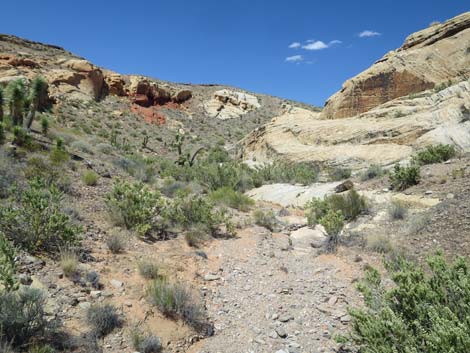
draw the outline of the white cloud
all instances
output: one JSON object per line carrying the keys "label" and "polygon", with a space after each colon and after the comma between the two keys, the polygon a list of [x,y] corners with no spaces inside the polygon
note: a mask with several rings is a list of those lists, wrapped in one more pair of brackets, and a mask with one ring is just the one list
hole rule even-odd
{"label": "white cloud", "polygon": [[341,44],[342,42],[338,40],[333,40],[326,44],[323,41],[307,40],[307,44],[303,45],[302,48],[306,50],[320,50],[328,48],[336,44]]}
{"label": "white cloud", "polygon": [[290,44],[289,47],[289,48],[296,49],[300,47],[301,47],[301,43],[298,42],[294,42]]}
{"label": "white cloud", "polygon": [[301,47],[306,50],[321,50],[327,48],[329,46],[322,41],[308,41],[308,44],[307,44]]}
{"label": "white cloud", "polygon": [[380,33],[375,31],[369,30],[365,30],[358,34],[358,36],[361,38],[365,38],[370,37],[380,36],[382,34]]}
{"label": "white cloud", "polygon": [[292,56],[286,57],[285,61],[288,62],[300,62],[304,60],[303,56],[301,55],[296,55]]}

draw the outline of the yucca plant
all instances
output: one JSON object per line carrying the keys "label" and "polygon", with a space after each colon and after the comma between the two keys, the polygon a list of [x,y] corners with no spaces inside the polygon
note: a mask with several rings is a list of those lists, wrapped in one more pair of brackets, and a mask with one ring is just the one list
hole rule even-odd
{"label": "yucca plant", "polygon": [[36,111],[38,111],[40,107],[40,102],[42,97],[47,93],[48,85],[44,78],[39,76],[34,78],[31,85],[29,96],[30,105],[27,120],[26,126],[29,130],[31,128],[33,121],[35,117]]}
{"label": "yucca plant", "polygon": [[7,89],[8,96],[9,102],[10,116],[12,119],[14,126],[21,126],[23,123],[23,110],[26,97],[24,82],[20,78],[16,80],[12,81],[8,84]]}

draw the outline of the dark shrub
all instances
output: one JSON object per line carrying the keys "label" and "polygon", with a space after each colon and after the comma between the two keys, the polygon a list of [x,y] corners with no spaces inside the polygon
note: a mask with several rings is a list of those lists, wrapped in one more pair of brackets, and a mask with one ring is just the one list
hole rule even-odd
{"label": "dark shrub", "polygon": [[451,145],[437,144],[439,145],[434,145],[426,147],[425,149],[418,152],[413,158],[415,162],[422,165],[429,164],[438,163],[446,161],[450,159],[456,155],[456,151],[455,146]]}
{"label": "dark shrub", "polygon": [[103,337],[109,334],[116,328],[120,327],[122,323],[120,318],[117,312],[115,307],[109,304],[103,305],[94,305],[89,308],[87,312],[87,322],[91,327],[94,334],[98,337]]}
{"label": "dark shrub", "polygon": [[393,171],[390,175],[390,180],[392,189],[400,191],[404,190],[411,186],[419,184],[420,178],[420,167],[417,165],[412,165],[403,167],[398,164],[396,164]]}

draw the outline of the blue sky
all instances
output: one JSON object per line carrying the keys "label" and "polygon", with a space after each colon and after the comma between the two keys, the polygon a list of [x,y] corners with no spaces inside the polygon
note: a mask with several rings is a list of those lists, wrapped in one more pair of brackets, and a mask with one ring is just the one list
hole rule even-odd
{"label": "blue sky", "polygon": [[59,45],[101,66],[123,73],[135,73],[178,82],[227,84],[257,92],[275,95],[321,106],[330,95],[341,88],[342,82],[365,69],[388,51],[400,46],[407,35],[425,27],[432,21],[443,21],[470,9],[469,2],[462,0],[403,0],[309,1],[212,0],[174,1],[170,0],[110,1],[23,0],[3,2],[0,33],[13,34],[33,40]]}

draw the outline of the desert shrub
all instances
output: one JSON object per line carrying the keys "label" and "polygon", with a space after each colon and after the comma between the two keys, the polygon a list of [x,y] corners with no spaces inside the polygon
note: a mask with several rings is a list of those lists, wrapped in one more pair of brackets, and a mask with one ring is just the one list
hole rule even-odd
{"label": "desert shrub", "polygon": [[451,264],[447,263],[442,254],[428,257],[426,267],[407,260],[400,259],[386,266],[393,282],[392,286],[384,284],[378,271],[373,268],[368,268],[364,279],[358,287],[364,296],[365,308],[350,310],[352,331],[348,339],[360,351],[366,353],[393,353],[398,352],[437,353],[446,352],[465,353],[470,351],[470,307],[468,297],[470,292],[469,269],[468,261],[460,257]]}
{"label": "desert shrub", "polygon": [[258,209],[253,212],[253,219],[255,223],[256,224],[260,226],[264,227],[271,231],[275,230],[278,223],[278,221],[275,214],[272,210],[266,211],[265,211]]}
{"label": "desert shrub", "polygon": [[2,153],[0,156],[0,199],[7,198],[10,194],[16,187],[19,180],[18,175],[20,175],[21,171],[18,164],[13,162],[12,160]]}
{"label": "desert shrub", "polygon": [[385,173],[381,166],[379,165],[374,164],[374,165],[369,166],[368,169],[361,174],[361,180],[364,181],[369,180],[374,178],[383,176]]}
{"label": "desert shrub", "polygon": [[131,333],[131,339],[133,348],[141,353],[159,353],[163,351],[163,348],[160,340],[157,336],[149,334],[145,335],[135,329]]}
{"label": "desert shrub", "polygon": [[88,154],[93,155],[94,153],[89,143],[83,140],[77,140],[71,144],[71,148],[78,151]]}
{"label": "desert shrub", "polygon": [[78,236],[81,232],[81,228],[73,224],[67,214],[63,213],[62,209],[63,193],[57,189],[54,185],[48,186],[40,179],[30,180],[28,187],[20,194],[17,203],[13,200],[8,204],[0,206],[0,226],[5,234],[13,243],[33,252],[41,250],[48,251],[53,251],[61,247],[72,245],[78,241]]}
{"label": "desert shrub", "polygon": [[100,277],[98,273],[94,271],[91,271],[86,273],[85,278],[86,282],[90,284],[93,288],[98,289],[100,289],[101,285],[100,284]]}
{"label": "desert shrub", "polygon": [[400,220],[405,218],[407,213],[407,209],[404,203],[393,199],[388,209],[388,211],[389,215],[392,220]]}
{"label": "desert shrub", "polygon": [[60,266],[63,272],[66,277],[70,278],[77,274],[78,270],[79,262],[77,254],[73,250],[65,248],[66,249],[61,249],[60,256]]}
{"label": "desert shrub", "polygon": [[339,242],[339,236],[344,225],[344,216],[340,210],[335,211],[330,209],[327,213],[318,220],[318,223],[322,225],[325,229],[325,230],[328,235],[327,250],[331,252],[335,251]]}
{"label": "desert shrub", "polygon": [[96,186],[99,178],[99,175],[93,171],[91,170],[87,170],[82,176],[82,180],[85,185],[90,186]]}
{"label": "desert shrub", "polygon": [[44,115],[41,119],[40,124],[41,122],[41,131],[44,136],[47,136],[49,129],[49,121],[47,117],[45,116]]}
{"label": "desert shrub", "polygon": [[91,327],[93,334],[99,337],[103,337],[109,334],[116,328],[121,327],[122,321],[115,307],[110,304],[105,304],[103,305],[93,305],[88,309],[87,314],[87,322]]}
{"label": "desert shrub", "polygon": [[200,165],[198,167],[194,168],[196,180],[209,189],[213,191],[223,187],[228,187],[232,189],[239,189],[243,174],[245,170],[240,163],[234,162],[230,162],[226,163],[216,163]]}
{"label": "desert shrub", "polygon": [[456,151],[455,146],[451,145],[437,144],[439,145],[434,145],[426,147],[425,149],[417,152],[417,154],[412,159],[418,164],[424,165],[429,164],[438,163],[446,161],[450,159],[456,155]]}
{"label": "desert shrub", "polygon": [[45,298],[40,290],[28,287],[25,287],[19,290],[7,292],[0,292],[0,336],[4,341],[12,343],[13,346],[20,346],[29,343],[33,338],[40,337],[43,333],[47,326],[47,322],[44,311]]}
{"label": "desert shrub", "polygon": [[174,224],[182,227],[187,230],[197,225],[200,228],[215,236],[221,225],[225,225],[227,234],[230,235],[234,232],[234,226],[223,210],[217,210],[212,202],[205,197],[201,196],[192,196],[188,197],[179,197],[175,198],[169,208],[168,217]]}
{"label": "desert shrub", "polygon": [[160,267],[157,263],[148,261],[142,261],[138,263],[138,269],[141,276],[146,279],[156,279],[160,277],[161,277],[160,272]]}
{"label": "desert shrub", "polygon": [[123,235],[119,234],[112,234],[106,238],[106,244],[111,253],[116,254],[123,252],[125,248],[126,244],[126,240]]}
{"label": "desert shrub", "polygon": [[368,208],[367,203],[365,197],[360,195],[356,190],[352,189],[343,195],[335,194],[328,197],[328,201],[330,208],[336,211],[341,211],[345,220],[349,221],[354,220],[361,214],[366,213]]}
{"label": "desert shrub", "polygon": [[166,178],[163,183],[163,184],[159,189],[162,193],[164,195],[171,198],[175,197],[176,195],[187,196],[193,191],[191,186],[186,182],[180,181],[175,180],[171,178]]}
{"label": "desert shrub", "polygon": [[70,157],[69,153],[65,150],[64,143],[64,141],[60,138],[58,138],[54,147],[51,151],[49,157],[53,165],[58,166],[62,165],[66,162],[69,161]]}
{"label": "desert shrub", "polygon": [[255,186],[259,186],[263,184],[274,183],[297,183],[307,185],[316,181],[318,177],[318,170],[317,166],[304,162],[294,163],[290,163],[282,161],[278,161],[271,164],[266,164],[255,169],[254,176]]}
{"label": "desert shrub", "polygon": [[152,281],[147,290],[150,302],[154,305],[161,311],[163,315],[176,319],[181,319],[187,324],[198,330],[203,324],[205,320],[203,307],[195,298],[189,289],[185,286],[179,283],[171,284],[163,279],[157,279]]}
{"label": "desert shrub", "polygon": [[196,225],[190,229],[185,232],[185,240],[188,245],[192,247],[199,247],[208,237],[207,231],[206,230],[204,226],[200,226]]}
{"label": "desert shrub", "polygon": [[319,223],[319,219],[326,215],[329,210],[336,211],[341,211],[344,220],[351,221],[357,218],[361,214],[365,213],[368,209],[366,199],[353,189],[343,194],[334,194],[330,196],[325,196],[323,200],[315,198],[306,204],[306,213],[308,224],[313,225]]}
{"label": "desert shrub", "polygon": [[211,200],[217,203],[246,212],[250,209],[250,207],[254,205],[254,201],[250,198],[242,193],[234,190],[227,187],[224,187],[211,192],[209,196]]}
{"label": "desert shrub", "polygon": [[389,237],[385,235],[372,235],[366,238],[366,247],[370,250],[375,252],[384,254],[386,253],[390,253],[394,248],[394,247]]}
{"label": "desert shrub", "polygon": [[117,180],[114,184],[113,189],[106,197],[106,204],[111,217],[117,225],[126,227],[128,229],[136,231],[139,235],[144,236],[148,234],[158,226],[158,218],[164,209],[165,203],[159,192],[152,190],[141,182],[131,183],[125,181]]}
{"label": "desert shrub", "polygon": [[13,130],[13,143],[18,146],[28,148],[32,146],[32,142],[30,134],[24,129],[22,127],[16,126],[15,126]]}
{"label": "desert shrub", "polygon": [[55,349],[48,345],[35,345],[29,349],[28,353],[54,353],[56,352]]}
{"label": "desert shrub", "polygon": [[351,169],[347,168],[337,167],[333,167],[335,168],[330,168],[328,171],[328,175],[332,181],[340,181],[349,178],[351,175]]}
{"label": "desert shrub", "polygon": [[395,190],[401,191],[406,189],[411,186],[419,184],[420,178],[420,167],[417,165],[401,166],[397,163],[394,168],[389,177],[391,184],[391,188]]}
{"label": "desert shrub", "polygon": [[15,259],[15,249],[11,244],[6,238],[4,234],[0,230],[0,288],[4,287],[3,290],[8,291],[16,290],[18,287],[18,282],[16,276],[16,268],[17,270]]}
{"label": "desert shrub", "polygon": [[98,150],[100,153],[109,155],[110,154],[114,151],[114,147],[107,143],[100,143],[96,145],[97,152]]}
{"label": "desert shrub", "polygon": [[157,172],[154,160],[150,158],[146,158],[138,155],[128,155],[125,157],[121,157],[113,161],[114,164],[119,167],[125,171],[130,175],[134,177],[140,181],[145,183],[149,183],[153,181]]}
{"label": "desert shrub", "polygon": [[426,214],[419,214],[414,216],[409,219],[408,230],[408,234],[413,235],[417,234],[427,227],[427,225],[430,224],[430,218],[429,214],[424,213]]}
{"label": "desert shrub", "polygon": [[39,178],[43,180],[48,186],[54,185],[62,191],[67,192],[70,188],[70,181],[64,174],[64,170],[62,164],[57,164],[46,158],[40,155],[32,155],[27,161],[26,166],[24,169],[24,174],[27,179],[34,179]]}

